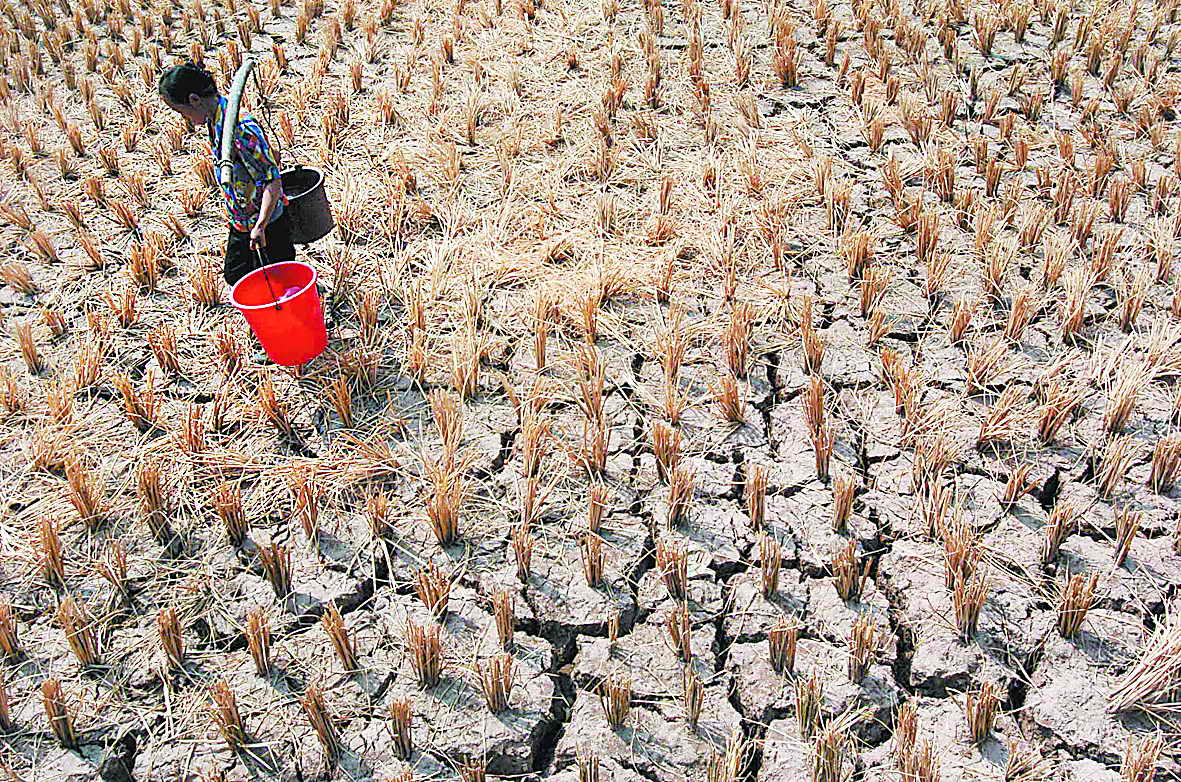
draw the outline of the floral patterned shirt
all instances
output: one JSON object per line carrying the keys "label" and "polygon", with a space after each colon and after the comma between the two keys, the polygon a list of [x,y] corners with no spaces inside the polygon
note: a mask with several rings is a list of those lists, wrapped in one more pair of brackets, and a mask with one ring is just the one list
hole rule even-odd
{"label": "floral patterned shirt", "polygon": [[[240,114],[234,140],[232,160],[233,168],[229,181],[221,181],[221,169],[214,169],[223,193],[231,229],[244,232],[250,231],[260,210],[263,189],[270,182],[280,178],[280,170],[274,154],[259,123],[250,114]],[[216,165],[220,150],[220,142],[227,99],[220,96],[214,117],[207,124],[212,155]],[[281,191],[280,198],[271,215],[272,221],[283,213],[288,198]]]}

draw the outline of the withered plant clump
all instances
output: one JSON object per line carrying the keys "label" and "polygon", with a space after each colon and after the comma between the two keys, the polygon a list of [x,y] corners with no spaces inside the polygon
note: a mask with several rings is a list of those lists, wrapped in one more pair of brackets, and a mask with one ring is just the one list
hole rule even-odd
{"label": "withered plant clump", "polygon": [[924,739],[910,747],[900,758],[899,764],[903,778],[917,780],[921,782],[938,782],[941,778],[941,763],[935,746],[931,739]]}
{"label": "withered plant clump", "polygon": [[9,603],[3,601],[0,605],[0,651],[6,659],[13,660],[19,658],[22,653],[18,633],[17,619]]}
{"label": "withered plant clump", "polygon": [[517,578],[523,583],[527,583],[530,579],[532,557],[535,543],[535,539],[530,531],[528,524],[523,523],[516,526],[513,530],[510,541],[514,556]]}
{"label": "withered plant clump", "polygon": [[514,664],[512,656],[506,652],[493,657],[485,662],[477,662],[476,671],[480,686],[486,705],[491,713],[497,714],[507,709],[514,684]]}
{"label": "withered plant clump", "polygon": [[1121,677],[1109,695],[1109,709],[1115,713],[1137,710],[1150,714],[1156,713],[1165,714],[1171,713],[1177,687],[1181,685],[1181,624],[1174,620],[1158,628],[1142,649],[1136,663]]}
{"label": "withered plant clump", "polygon": [[593,588],[603,585],[605,563],[605,557],[603,549],[603,538],[593,533],[588,532],[580,537],[579,542],[583,571],[587,585]]}
{"label": "withered plant clump", "polygon": [[259,560],[265,576],[277,598],[284,600],[292,593],[292,567],[291,552],[288,547],[276,541],[260,548],[258,552]]}
{"label": "withered plant clump", "polygon": [[684,467],[678,467],[672,471],[669,482],[667,523],[670,528],[674,528],[688,521],[694,492],[694,484],[693,473]]}
{"label": "withered plant clump", "polygon": [[407,644],[410,653],[412,666],[417,678],[420,689],[429,689],[435,687],[440,681],[443,666],[442,649],[439,627],[432,623],[422,626],[408,621],[406,629]]}
{"label": "withered plant clump", "polygon": [[176,609],[172,606],[161,610],[157,618],[157,625],[162,648],[169,668],[177,670],[182,668],[185,657],[185,648],[181,625]]}
{"label": "withered plant clump", "polygon": [[63,629],[67,641],[79,664],[85,668],[100,665],[102,660],[101,648],[103,632],[97,620],[84,603],[79,602],[73,595],[67,595],[59,605],[56,618]]}
{"label": "withered plant clump", "polygon": [[494,619],[497,631],[498,640],[500,647],[507,650],[511,648],[515,629],[514,600],[513,593],[507,590],[501,590],[494,594],[492,599]]}
{"label": "withered plant clump", "polygon": [[853,741],[847,732],[838,724],[833,723],[822,727],[816,735],[812,746],[811,769],[811,779],[815,782],[842,782],[847,776],[847,765],[851,762],[853,753],[852,747]]}
{"label": "withered plant clump", "polygon": [[486,782],[487,778],[487,764],[485,760],[481,758],[475,758],[464,761],[458,765],[458,771],[461,782]]}
{"label": "withered plant clump", "polygon": [[1043,530],[1043,542],[1041,560],[1043,564],[1048,564],[1054,561],[1063,542],[1076,531],[1078,523],[1078,517],[1073,507],[1067,501],[1060,501],[1052,508],[1050,517]]}
{"label": "withered plant clump", "polygon": [[256,671],[261,677],[270,674],[272,664],[271,659],[271,634],[269,621],[265,613],[259,608],[253,608],[247,614],[247,622],[245,633],[249,652]]}
{"label": "withered plant clump", "polygon": [[878,652],[883,640],[882,633],[874,621],[862,613],[853,623],[849,644],[849,653],[847,669],[849,680],[854,683],[860,683],[866,676],[875,656]]}
{"label": "withered plant clump", "polygon": [[907,760],[917,747],[918,733],[918,719],[917,706],[914,701],[909,700],[901,704],[895,715],[894,724],[894,754],[902,772],[906,773]]}
{"label": "withered plant clump", "polygon": [[1009,511],[1021,497],[1029,493],[1036,485],[1031,477],[1033,465],[1029,463],[1024,463],[1011,470],[1006,481],[1004,492],[1000,500],[1002,508]]}
{"label": "withered plant clump", "polygon": [[1158,761],[1164,747],[1164,736],[1158,732],[1145,736],[1129,736],[1126,741],[1125,750],[1121,760],[1121,778],[1127,782],[1151,782],[1155,779]]}
{"label": "withered plant clump", "polygon": [[970,576],[957,574],[952,589],[952,601],[955,621],[961,640],[968,642],[975,635],[981,611],[988,594],[988,581],[986,572],[982,569]]}
{"label": "withered plant clump", "polygon": [[407,760],[411,757],[413,750],[413,717],[412,700],[404,698],[393,701],[390,706],[389,722],[392,738],[392,746],[397,757],[403,760]]}
{"label": "withered plant clump", "polygon": [[227,483],[218,488],[212,499],[214,510],[222,522],[226,531],[227,537],[232,546],[241,547],[249,530],[249,524],[242,504],[241,493],[237,486]]}
{"label": "withered plant clump", "polygon": [[1096,487],[1100,496],[1105,499],[1111,499],[1125,478],[1135,456],[1133,448],[1135,443],[1134,436],[1130,434],[1119,437],[1112,437],[1099,454],[1098,467],[1096,471]]}
{"label": "withered plant clump", "polygon": [[442,574],[436,564],[432,560],[419,570],[416,576],[416,591],[419,598],[428,609],[437,617],[441,619],[446,617],[451,583],[450,579]]}
{"label": "withered plant clump", "polygon": [[670,597],[676,600],[683,600],[687,597],[688,569],[688,558],[683,544],[669,536],[663,536],[656,541],[655,554],[656,567],[661,575],[662,581]]}
{"label": "withered plant clump", "polygon": [[846,476],[838,476],[833,481],[832,490],[833,496],[832,529],[839,534],[847,532],[847,526],[852,513],[856,489],[854,482]]}
{"label": "withered plant clump", "polygon": [[106,520],[107,508],[107,501],[104,490],[100,484],[100,478],[89,464],[76,456],[66,461],[65,468],[69,491],[69,500],[87,527],[96,528]]}
{"label": "withered plant clump", "polygon": [[10,700],[8,688],[7,674],[0,673],[0,733],[7,733],[12,731],[15,726],[12,718]]}
{"label": "withered plant clump", "polygon": [[797,678],[794,684],[795,706],[800,733],[800,738],[805,741],[811,740],[819,730],[823,719],[823,682],[814,670],[807,679]]}
{"label": "withered plant clump", "polygon": [[823,378],[818,373],[812,375],[809,381],[809,385],[804,397],[804,419],[813,448],[817,479],[828,482],[831,456],[835,442],[835,434],[826,413],[825,400],[825,387]]}
{"label": "withered plant clump", "polygon": [[60,680],[54,678],[50,678],[43,681],[41,687],[43,708],[52,733],[57,740],[63,747],[72,748],[77,746],[77,736],[74,723],[74,717],[65,700]]}
{"label": "withered plant clump", "polygon": [[352,673],[360,669],[353,640],[342,616],[336,606],[330,604],[321,616],[321,625],[329,639],[340,663],[346,672]]}
{"label": "withered plant clump", "polygon": [[688,664],[692,659],[692,626],[687,607],[684,602],[668,612],[665,616],[665,625],[668,633],[670,645],[682,662]]}
{"label": "withered plant clump", "polygon": [[1074,638],[1079,632],[1088,612],[1096,602],[1095,592],[1099,576],[1098,572],[1089,574],[1074,574],[1069,576],[1060,591],[1058,607],[1057,627],[1059,634],[1066,638]]}
{"label": "withered plant clump", "polygon": [[449,546],[459,540],[461,512],[468,492],[468,481],[463,477],[463,466],[445,459],[437,463],[427,463],[428,480],[431,486],[431,493],[427,499],[426,514],[429,525],[440,545]]}
{"label": "withered plant clump", "polygon": [[622,727],[626,721],[631,709],[632,692],[631,681],[621,676],[609,675],[598,686],[598,693],[605,717],[610,727],[617,730]]}
{"label": "withered plant clump", "polygon": [[857,555],[857,541],[850,541],[835,553],[831,565],[838,594],[846,602],[855,601],[859,599],[869,578],[869,562],[859,563]]}
{"label": "withered plant clump", "polygon": [[660,421],[654,421],[652,427],[651,437],[653,453],[655,457],[658,475],[661,481],[668,483],[672,472],[679,466],[681,454],[681,434],[679,430]]}
{"label": "withered plant clump", "polygon": [[766,511],[766,497],[768,476],[766,467],[762,465],[754,465],[746,478],[744,490],[747,511],[753,528],[757,530],[764,528]]}
{"label": "withered plant clump", "polygon": [[597,753],[592,749],[585,747],[579,747],[577,754],[579,773],[579,782],[601,782],[600,777],[600,759]]}
{"label": "withered plant clump", "polygon": [[1155,444],[1152,456],[1150,476],[1148,484],[1153,491],[1159,493],[1168,492],[1175,485],[1177,477],[1181,469],[1181,435],[1173,434],[1162,438]]}
{"label": "withered plant clump", "polygon": [[314,466],[297,470],[291,479],[290,490],[293,497],[293,514],[299,521],[305,537],[313,549],[317,546],[319,538],[319,517],[323,491]]}
{"label": "withered plant clump", "polygon": [[967,720],[969,733],[974,744],[981,745],[986,741],[992,731],[997,710],[1001,702],[999,688],[993,681],[986,681],[967,693],[965,704],[965,715]]}
{"label": "withered plant clump", "polygon": [[141,514],[156,542],[165,547],[166,552],[170,555],[178,554],[179,542],[169,520],[170,509],[168,493],[163,478],[161,460],[145,459],[140,465],[136,475],[136,490]]}
{"label": "withered plant clump", "polygon": [[739,730],[734,729],[727,740],[724,753],[712,749],[706,769],[706,776],[707,782],[739,782],[747,766],[750,747],[748,741]]}
{"label": "withered plant clump", "polygon": [[300,700],[300,704],[318,738],[329,765],[334,767],[341,754],[342,748],[335,720],[327,705],[323,690],[316,686],[310,686]]}
{"label": "withered plant clump", "polygon": [[1128,507],[1121,508],[1116,517],[1116,534],[1115,549],[1113,558],[1116,568],[1123,566],[1139,531],[1143,513],[1133,511]]}
{"label": "withered plant clump", "polygon": [[759,545],[760,559],[760,583],[762,594],[766,597],[770,597],[778,591],[780,570],[782,563],[782,547],[776,540],[769,535],[765,534],[760,537]]}
{"label": "withered plant clump", "polygon": [[287,407],[286,401],[277,389],[270,377],[266,375],[258,387],[258,409],[262,418],[269,423],[282,435],[289,438],[294,438],[296,434],[294,422]]}
{"label": "withered plant clump", "polygon": [[1037,782],[1049,778],[1048,762],[1037,749],[1024,745],[1017,739],[1011,739],[1007,746],[1007,759],[1004,771],[1006,782]]}
{"label": "withered plant clump", "polygon": [[132,605],[132,586],[128,576],[129,568],[127,556],[127,549],[121,541],[113,541],[108,545],[105,557],[94,562],[93,567],[96,573],[110,583],[114,590],[116,600],[126,607]]}
{"label": "withered plant clump", "polygon": [[690,667],[686,667],[683,677],[682,697],[686,718],[686,722],[690,729],[695,731],[700,720],[701,712],[704,701],[704,685],[699,674]]}
{"label": "withered plant clump", "polygon": [[588,488],[587,530],[594,534],[599,534],[603,519],[610,508],[611,502],[611,493],[609,488],[601,483],[594,482]]}
{"label": "withered plant clump", "polygon": [[801,628],[798,623],[785,620],[781,620],[768,631],[768,650],[772,667],[778,674],[790,674],[794,672],[797,646]]}
{"label": "withered plant clump", "polygon": [[59,527],[53,519],[44,516],[39,523],[39,535],[41,566],[41,573],[49,583],[57,587],[64,587],[66,583],[66,577],[64,557]]}

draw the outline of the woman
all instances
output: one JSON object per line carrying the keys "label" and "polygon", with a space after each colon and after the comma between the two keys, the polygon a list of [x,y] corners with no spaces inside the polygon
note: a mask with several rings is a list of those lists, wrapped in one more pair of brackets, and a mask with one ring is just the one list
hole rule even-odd
{"label": "woman", "polygon": [[[260,253],[267,264],[295,260],[278,163],[259,123],[248,114],[239,116],[234,134],[232,175],[224,182],[220,168],[216,169],[226,206],[229,224],[223,276],[230,287],[260,264]],[[167,69],[160,77],[158,88],[164,102],[194,126],[205,125],[212,153],[216,164],[220,150],[220,141],[227,100],[219,94],[211,74],[196,64],[187,62]]]}

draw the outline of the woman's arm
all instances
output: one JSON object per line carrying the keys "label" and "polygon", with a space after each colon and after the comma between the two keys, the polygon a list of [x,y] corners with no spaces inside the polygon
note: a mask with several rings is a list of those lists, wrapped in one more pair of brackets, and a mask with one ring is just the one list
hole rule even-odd
{"label": "woman's arm", "polygon": [[269,222],[280,196],[281,180],[277,178],[268,182],[262,192],[259,212],[254,226],[249,234],[252,248],[265,247],[266,243],[265,230]]}
{"label": "woman's arm", "polygon": [[251,247],[265,247],[265,230],[274,212],[282,197],[281,173],[272,150],[261,128],[253,118],[247,117],[239,123],[236,140],[241,161],[252,176],[257,187],[261,188],[261,197],[258,203],[259,208],[255,223],[250,232]]}

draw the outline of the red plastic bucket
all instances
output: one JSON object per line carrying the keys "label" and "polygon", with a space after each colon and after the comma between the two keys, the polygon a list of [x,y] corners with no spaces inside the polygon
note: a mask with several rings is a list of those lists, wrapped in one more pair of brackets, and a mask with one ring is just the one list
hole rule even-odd
{"label": "red plastic bucket", "polygon": [[327,347],[327,337],[321,304],[316,285],[316,270],[304,263],[293,261],[274,264],[251,271],[234,285],[230,294],[233,305],[242,312],[268,356],[274,363],[285,366],[301,365],[316,357]]}

